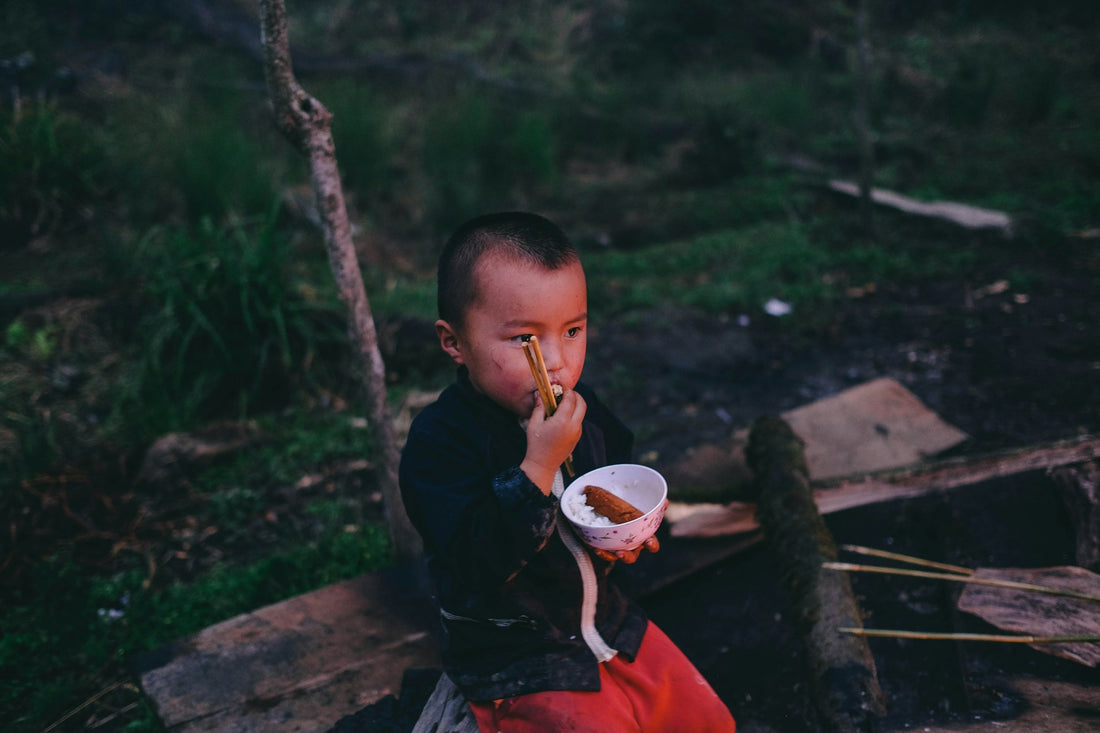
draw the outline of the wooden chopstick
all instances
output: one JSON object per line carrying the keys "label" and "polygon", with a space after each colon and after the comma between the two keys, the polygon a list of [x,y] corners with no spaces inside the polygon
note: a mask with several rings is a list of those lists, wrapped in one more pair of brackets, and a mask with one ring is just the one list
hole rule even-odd
{"label": "wooden chopstick", "polygon": [[531,342],[523,342],[523,348],[530,368],[535,379],[537,388],[544,404],[545,411],[548,417],[556,411],[556,399],[553,398],[553,392],[548,380],[548,376],[544,372],[545,367],[540,368],[539,362],[533,346]]}
{"label": "wooden chopstick", "polygon": [[[524,352],[531,370],[544,405],[546,417],[553,415],[557,408],[557,402],[536,336],[531,336],[529,340],[522,344]],[[575,477],[575,473],[571,453],[565,460],[565,470],[570,478]]]}

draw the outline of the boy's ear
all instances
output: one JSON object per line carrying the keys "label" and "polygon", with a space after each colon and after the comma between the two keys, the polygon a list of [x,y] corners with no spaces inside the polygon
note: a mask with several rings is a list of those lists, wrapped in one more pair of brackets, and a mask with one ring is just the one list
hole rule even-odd
{"label": "boy's ear", "polygon": [[456,364],[462,365],[464,362],[461,351],[457,330],[452,327],[447,321],[441,319],[436,321],[435,326],[442,350],[449,355]]}

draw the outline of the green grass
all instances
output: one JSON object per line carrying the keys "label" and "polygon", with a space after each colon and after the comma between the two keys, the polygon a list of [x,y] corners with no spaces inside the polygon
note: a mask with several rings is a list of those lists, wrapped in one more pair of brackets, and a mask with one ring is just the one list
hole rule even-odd
{"label": "green grass", "polygon": [[261,408],[279,405],[271,402],[272,395],[286,395],[293,380],[309,378],[308,364],[327,346],[344,338],[335,313],[323,302],[314,302],[296,280],[286,236],[275,228],[273,214],[256,223],[218,227],[205,218],[194,231],[152,230],[144,239],[133,260],[143,275],[142,301],[148,314],[142,326],[142,362],[133,397],[159,420],[152,428],[161,431],[179,429],[227,411],[243,418]]}
{"label": "green grass", "polygon": [[[265,440],[255,448],[193,476],[191,491],[207,499],[191,509],[194,526],[216,528],[225,547],[246,546],[253,550],[237,553],[252,560],[217,565],[186,583],[163,584],[143,562],[115,574],[90,573],[72,548],[62,547],[33,566],[33,572],[18,587],[6,589],[0,643],[0,671],[7,682],[0,694],[0,715],[13,731],[38,731],[116,679],[125,679],[136,656],[234,615],[388,565],[391,551],[386,529],[364,513],[362,497],[342,492],[324,493],[308,501],[300,518],[309,521],[283,532],[276,540],[262,541],[246,529],[283,501],[279,490],[332,463],[371,455],[370,434],[344,413],[298,410],[288,416],[267,416],[256,423]],[[148,714],[137,722],[155,730],[155,719]]]}
{"label": "green grass", "polygon": [[585,259],[595,306],[609,311],[679,304],[714,312],[759,309],[767,299],[775,297],[806,307],[814,307],[829,299],[828,289],[820,282],[827,263],[825,251],[809,242],[803,229],[794,224],[765,224],[749,229],[721,232],[689,240],[650,247],[641,252],[615,252],[590,255]]}
{"label": "green grass", "polygon": [[[201,476],[203,483],[219,486],[244,485],[292,484],[305,472],[317,469],[332,461],[369,457],[373,451],[369,430],[347,413],[308,409],[295,405],[281,412],[264,414],[253,421],[259,433],[268,437],[260,445],[228,462],[209,467]],[[256,472],[256,466],[263,466],[263,472]]]}
{"label": "green grass", "polygon": [[[389,563],[389,544],[384,528],[367,526],[349,530],[339,526],[328,531],[315,542],[275,553],[244,567],[218,567],[191,583],[153,589],[146,587],[144,573],[132,571],[109,577],[90,577],[74,559],[62,553],[39,564],[34,577],[20,597],[5,604],[0,652],[0,671],[6,681],[0,694],[0,714],[10,732],[40,730],[104,686],[104,681],[127,676],[127,665],[139,654],[220,621],[303,592],[384,567]],[[143,724],[155,730],[155,720],[144,719]]]}

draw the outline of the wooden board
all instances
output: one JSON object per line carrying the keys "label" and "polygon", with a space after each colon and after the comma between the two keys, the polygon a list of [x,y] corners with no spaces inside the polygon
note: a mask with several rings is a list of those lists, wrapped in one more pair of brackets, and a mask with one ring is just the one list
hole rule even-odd
{"label": "wooden board", "polygon": [[[804,452],[811,479],[817,481],[909,465],[958,445],[969,437],[964,432],[947,423],[894,379],[879,378],[781,414],[805,445]],[[721,443],[700,446],[672,465],[661,467],[674,497],[677,486],[713,491],[738,485],[752,477],[743,457],[749,428],[743,428]]]}
{"label": "wooden board", "polygon": [[792,429],[805,443],[805,456],[811,479],[817,481],[864,472],[873,472],[915,463],[961,443],[969,436],[944,421],[894,379],[880,378],[782,414]]}
{"label": "wooden board", "polygon": [[[875,475],[861,476],[848,480],[826,482],[813,491],[820,513],[825,514],[880,502],[911,498],[938,491],[946,491],[1028,471],[1045,470],[1090,461],[1100,456],[1100,438],[1083,437],[980,456],[933,461]],[[750,532],[760,527],[755,517],[755,505],[749,502],[707,503],[686,503],[672,502],[666,511],[665,520],[673,537],[711,538]]]}
{"label": "wooden board", "polygon": [[387,695],[399,692],[402,675],[407,668],[439,666],[426,599],[408,583],[409,569],[364,575],[233,618],[178,641],[141,661],[141,683],[166,728],[174,733],[195,733],[202,731],[270,732],[275,731],[327,731],[336,721]]}
{"label": "wooden board", "polygon": [[[999,628],[1023,635],[1042,637],[1089,636],[1100,633],[1100,602],[1091,599],[1100,599],[1100,576],[1077,566],[1043,568],[979,568],[974,572],[977,578],[1017,582],[1079,593],[1090,598],[1069,597],[980,584],[967,584],[957,602],[959,609],[977,616]],[[1100,665],[1100,642],[1085,643],[1046,643],[1032,645],[1038,651],[1062,657],[1093,667]]]}

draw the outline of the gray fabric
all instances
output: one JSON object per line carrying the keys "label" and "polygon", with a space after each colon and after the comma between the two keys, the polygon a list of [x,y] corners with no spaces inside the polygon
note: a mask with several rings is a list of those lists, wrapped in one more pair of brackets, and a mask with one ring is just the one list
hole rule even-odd
{"label": "gray fabric", "polygon": [[480,733],[474,714],[465,698],[446,674],[442,674],[411,733]]}

